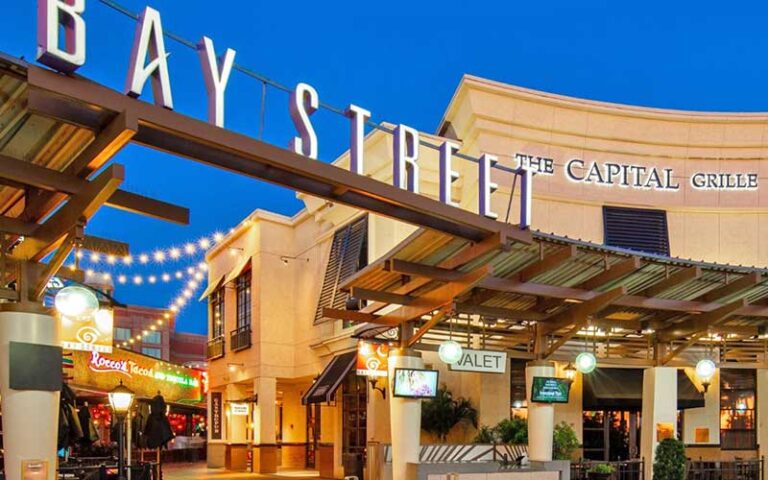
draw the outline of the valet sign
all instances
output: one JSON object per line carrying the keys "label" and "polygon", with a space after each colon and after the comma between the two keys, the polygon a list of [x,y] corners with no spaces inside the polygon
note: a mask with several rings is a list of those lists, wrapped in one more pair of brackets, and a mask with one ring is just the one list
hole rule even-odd
{"label": "valet sign", "polygon": [[463,349],[462,358],[457,362],[450,365],[450,370],[455,371],[460,371],[486,373],[506,373],[507,353],[505,352],[482,350]]}

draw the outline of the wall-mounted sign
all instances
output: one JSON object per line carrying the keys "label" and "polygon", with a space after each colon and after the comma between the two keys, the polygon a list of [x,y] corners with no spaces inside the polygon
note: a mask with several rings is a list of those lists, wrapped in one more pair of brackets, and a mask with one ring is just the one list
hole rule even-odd
{"label": "wall-mounted sign", "polygon": [[70,317],[57,312],[61,329],[61,345],[63,349],[110,353],[113,349],[113,311],[109,309],[100,309],[91,315],[83,315],[76,317]]}
{"label": "wall-mounted sign", "polygon": [[461,371],[487,373],[505,373],[507,364],[507,352],[480,350],[462,349],[463,353],[461,359],[456,363],[449,365],[450,370],[457,371]]}
{"label": "wall-mounted sign", "polygon": [[[650,166],[612,162],[587,161],[579,158],[564,160],[563,173],[567,179],[574,182],[604,186],[616,186],[635,189],[667,191],[680,191],[680,176],[671,168],[661,168]],[[745,191],[758,189],[758,174],[754,172],[693,172],[685,178],[693,189],[700,190]],[[530,168],[538,174],[550,176],[555,175],[555,161],[551,158],[535,156],[517,152],[515,158],[518,167]]]}
{"label": "wall-mounted sign", "polygon": [[223,425],[222,396],[222,392],[210,392],[211,398],[210,410],[211,414],[210,423],[211,431],[210,435],[212,440],[221,440],[222,438]]}
{"label": "wall-mounted sign", "polygon": [[119,379],[139,397],[152,398],[159,390],[167,401],[177,403],[200,403],[203,398],[201,375],[200,371],[169,363],[122,349],[115,349],[114,353],[71,351],[74,366],[72,384],[98,391],[108,391],[114,388]]}
{"label": "wall-mounted sign", "polygon": [[388,373],[388,363],[389,345],[385,343],[376,342],[364,340],[359,340],[358,345],[356,365],[356,373],[361,376],[376,377],[386,377]]}
{"label": "wall-mounted sign", "polygon": [[230,408],[230,414],[234,416],[248,416],[249,412],[249,407],[247,403],[236,403],[234,402],[229,404]]}

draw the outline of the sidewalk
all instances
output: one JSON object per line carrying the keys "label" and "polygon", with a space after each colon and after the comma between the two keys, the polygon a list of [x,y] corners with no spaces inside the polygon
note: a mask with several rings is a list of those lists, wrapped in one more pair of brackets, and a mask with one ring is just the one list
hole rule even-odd
{"label": "sidewalk", "polygon": [[205,463],[183,463],[179,464],[169,464],[163,465],[163,480],[184,480],[188,479],[201,480],[229,480],[252,479],[278,479],[283,480],[288,479],[303,480],[308,479],[317,480],[321,479],[316,471],[284,471],[273,474],[259,474],[240,472],[232,472],[221,469],[210,469],[206,467]]}

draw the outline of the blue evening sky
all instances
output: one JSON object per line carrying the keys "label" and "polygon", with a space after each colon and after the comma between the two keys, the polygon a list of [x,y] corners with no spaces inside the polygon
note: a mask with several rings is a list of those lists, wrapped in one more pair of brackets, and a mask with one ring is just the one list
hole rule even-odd
{"label": "blue evening sky", "polygon": [[[213,38],[218,52],[230,47],[237,51],[236,62],[290,87],[301,81],[314,85],[323,101],[340,107],[352,102],[372,110],[374,120],[406,124],[433,133],[462,74],[468,73],[522,86],[579,97],[648,106],[701,110],[768,111],[768,74],[766,21],[768,4],[684,2],[372,2],[156,0],[149,4],[161,12],[164,28],[196,42],[203,34]],[[128,241],[134,253],[183,243],[219,229],[228,229],[257,207],[290,215],[302,207],[291,191],[139,147],[128,147],[116,157],[128,169],[125,189],[187,206],[191,211],[191,225],[183,227],[103,208],[88,225],[88,233]],[[78,73],[116,89],[123,89],[135,22],[96,0],[87,0],[87,64]],[[205,114],[205,94],[197,54],[167,38],[175,110],[201,119]],[[16,0],[4,3],[0,50],[10,55],[35,59],[35,0]],[[259,132],[260,83],[235,71],[227,91],[227,127],[254,136]],[[284,147],[294,134],[287,113],[287,95],[274,89],[268,90],[264,139]],[[348,137],[347,121],[333,114],[320,112],[314,117],[320,139],[320,158],[329,162],[344,150]],[[119,286],[115,295],[123,302],[163,307],[178,293],[180,283],[166,285]],[[202,333],[206,332],[205,304],[196,302],[180,313],[179,329]],[[187,261],[161,266],[136,267],[125,272],[151,273],[187,265]],[[119,0],[134,13],[146,7],[146,0]],[[148,87],[143,98],[152,100]]]}

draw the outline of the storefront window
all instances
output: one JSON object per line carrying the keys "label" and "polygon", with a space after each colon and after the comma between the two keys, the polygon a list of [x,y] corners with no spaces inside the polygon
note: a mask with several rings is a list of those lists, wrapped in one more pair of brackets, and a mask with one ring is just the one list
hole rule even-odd
{"label": "storefront window", "polygon": [[219,288],[210,295],[211,317],[212,321],[211,330],[213,339],[223,337],[224,333],[224,288]]}
{"label": "storefront window", "polygon": [[237,325],[238,329],[251,325],[251,271],[246,271],[237,277],[236,282],[237,310]]}
{"label": "storefront window", "polygon": [[122,341],[126,341],[130,339],[131,337],[131,329],[127,328],[120,327],[116,327],[114,331],[114,336],[115,340]]}
{"label": "storefront window", "polygon": [[756,375],[755,370],[741,369],[723,369],[720,376],[721,386],[721,410],[720,414],[721,442],[721,449],[744,450],[752,450],[756,448],[756,416],[755,405]]}
{"label": "storefront window", "polygon": [[366,441],[367,399],[367,386],[365,377],[358,376],[353,372],[347,376],[342,386],[343,435],[343,454],[361,454],[364,460]]}
{"label": "storefront window", "polygon": [[157,358],[161,358],[162,354],[161,349],[157,348],[149,347],[142,347],[142,354]]}
{"label": "storefront window", "polygon": [[154,344],[160,344],[162,339],[162,335],[161,332],[153,331],[152,332],[148,332],[148,334],[144,336],[143,341],[143,343]]}

